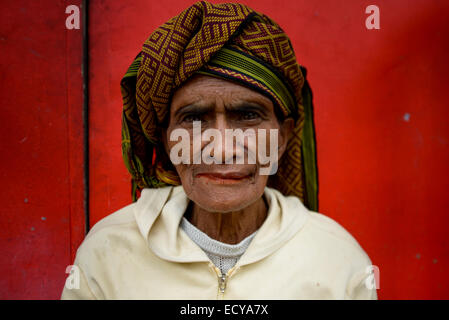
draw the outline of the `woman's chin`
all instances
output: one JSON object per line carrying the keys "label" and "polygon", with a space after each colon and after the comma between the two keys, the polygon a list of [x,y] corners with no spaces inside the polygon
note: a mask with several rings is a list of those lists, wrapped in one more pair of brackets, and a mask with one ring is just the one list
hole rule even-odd
{"label": "woman's chin", "polygon": [[210,212],[218,212],[223,213],[237,211],[242,209],[252,204],[262,196],[264,188],[258,188],[253,184],[235,184],[231,186],[229,185],[203,185],[205,186],[196,185],[194,189],[191,193],[188,193],[189,198],[202,208]]}
{"label": "woman's chin", "polygon": [[194,201],[197,205],[198,205],[205,210],[209,212],[226,213],[235,212],[241,210],[250,205],[250,204],[255,201],[248,201],[245,199],[246,201],[240,201],[243,199],[238,199],[238,201],[234,201],[223,203],[224,202],[206,201],[200,201],[202,202]]}

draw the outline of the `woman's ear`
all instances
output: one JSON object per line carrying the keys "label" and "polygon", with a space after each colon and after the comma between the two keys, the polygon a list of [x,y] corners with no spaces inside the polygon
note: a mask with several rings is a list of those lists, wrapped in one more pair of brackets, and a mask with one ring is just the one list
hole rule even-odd
{"label": "woman's ear", "polygon": [[290,118],[286,118],[280,126],[279,148],[279,154],[278,159],[282,159],[281,158],[285,151],[289,140],[293,131],[294,126],[295,122],[293,118],[289,117]]}

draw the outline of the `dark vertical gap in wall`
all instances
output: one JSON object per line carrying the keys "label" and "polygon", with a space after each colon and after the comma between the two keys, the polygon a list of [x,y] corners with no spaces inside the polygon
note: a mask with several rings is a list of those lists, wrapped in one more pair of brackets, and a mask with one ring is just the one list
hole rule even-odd
{"label": "dark vertical gap in wall", "polygon": [[84,160],[84,201],[85,223],[85,234],[87,234],[90,228],[90,213],[89,208],[90,204],[89,199],[89,55],[88,46],[89,42],[88,33],[88,12],[89,0],[82,0],[82,26],[83,34],[82,38],[83,43],[82,64],[83,86],[83,118]]}

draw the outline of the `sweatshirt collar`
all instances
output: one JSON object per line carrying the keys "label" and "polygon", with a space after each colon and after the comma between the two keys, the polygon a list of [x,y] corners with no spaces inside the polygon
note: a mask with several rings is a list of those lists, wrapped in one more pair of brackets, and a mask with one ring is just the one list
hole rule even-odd
{"label": "sweatshirt collar", "polygon": [[[210,262],[209,258],[187,235],[179,226],[190,201],[184,191],[182,186],[171,186],[157,189],[143,189],[141,195],[134,208],[134,212],[138,227],[142,235],[146,240],[151,250],[162,259],[174,262]],[[262,259],[276,251],[302,229],[310,213],[297,197],[285,197],[277,190],[266,187],[264,193],[269,206],[267,218],[259,229],[245,252],[236,264],[240,266],[252,263]]]}

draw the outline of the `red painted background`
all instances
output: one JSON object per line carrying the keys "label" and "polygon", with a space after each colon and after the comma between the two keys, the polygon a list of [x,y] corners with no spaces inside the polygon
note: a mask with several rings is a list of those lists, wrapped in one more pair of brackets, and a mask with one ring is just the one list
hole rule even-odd
{"label": "red painted background", "polygon": [[[446,233],[449,223],[449,105],[447,101],[449,65],[447,54],[449,50],[449,2],[442,0],[309,1],[305,0],[285,1],[251,0],[244,3],[276,20],[290,36],[300,64],[306,66],[314,96],[319,182],[320,211],[336,220],[353,234],[380,270],[379,299],[449,299],[449,239]],[[58,298],[64,282],[65,268],[83,237],[82,128],[81,30],[65,30],[65,6],[77,2],[55,1],[15,1],[4,5],[0,15],[1,93],[2,97],[0,178],[2,183],[0,218],[0,272],[0,298]],[[105,1],[98,0],[90,2],[89,47],[89,113],[90,225],[131,202],[129,178],[121,158],[120,141],[121,111],[120,80],[144,41],[155,28],[194,2],[182,0],[165,0]],[[380,8],[380,30],[367,30],[365,8],[373,3]]]}
{"label": "red painted background", "polygon": [[81,65],[82,49],[81,32],[68,30],[65,26],[65,7],[70,4],[80,4],[80,1],[16,1],[2,2],[0,13],[0,86],[1,105],[0,126],[0,178],[1,184],[0,205],[0,299],[54,299],[59,297],[66,276],[65,271],[84,236],[83,180],[82,87]]}

